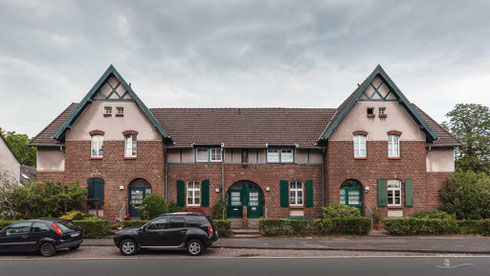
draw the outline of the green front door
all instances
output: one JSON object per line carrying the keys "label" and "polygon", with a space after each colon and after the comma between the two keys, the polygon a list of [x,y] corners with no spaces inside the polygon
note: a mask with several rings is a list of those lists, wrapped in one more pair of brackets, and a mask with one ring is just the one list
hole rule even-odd
{"label": "green front door", "polygon": [[263,207],[261,203],[262,202],[261,195],[261,191],[256,189],[251,189],[247,192],[248,196],[248,200],[247,213],[248,218],[259,218],[263,216]]}
{"label": "green front door", "polygon": [[129,190],[128,212],[131,218],[139,218],[139,208],[144,198],[152,193],[151,187],[149,183],[142,179],[138,179],[130,183]]}
{"label": "green front door", "polygon": [[339,200],[341,204],[344,204],[359,209],[359,210],[362,216],[363,214],[362,192],[362,187],[342,187],[340,190],[340,196]]}
{"label": "green front door", "polygon": [[247,218],[260,218],[263,214],[263,198],[262,193],[260,189],[257,184],[251,182],[245,181],[241,181],[232,185],[228,190],[226,204],[227,202],[227,211],[228,217],[233,218],[243,218],[243,206],[247,206]]}
{"label": "green front door", "polygon": [[229,217],[232,218],[241,218],[243,217],[241,195],[241,190],[234,190],[229,192],[229,202],[227,208],[227,212]]}

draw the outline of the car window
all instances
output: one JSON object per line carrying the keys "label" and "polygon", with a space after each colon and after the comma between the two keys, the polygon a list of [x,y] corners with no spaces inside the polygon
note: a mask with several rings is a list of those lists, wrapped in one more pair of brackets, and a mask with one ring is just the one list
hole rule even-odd
{"label": "car window", "polygon": [[29,222],[19,222],[12,225],[6,229],[6,235],[20,234],[27,233],[29,232],[31,224],[33,223]]}
{"label": "car window", "polygon": [[171,217],[169,221],[169,228],[180,228],[185,227],[185,218],[183,217]]}
{"label": "car window", "polygon": [[38,222],[34,222],[32,228],[32,232],[42,232],[49,231],[49,227],[44,223]]}
{"label": "car window", "polygon": [[147,229],[151,230],[155,230],[166,229],[168,226],[168,218],[166,217],[162,218],[160,218],[153,221],[148,224]]}
{"label": "car window", "polygon": [[66,220],[61,221],[57,222],[57,225],[62,225],[66,227],[74,230],[78,230],[78,228],[73,222]]}
{"label": "car window", "polygon": [[186,219],[187,226],[192,227],[199,227],[201,224],[201,219],[199,217],[193,216],[187,216]]}

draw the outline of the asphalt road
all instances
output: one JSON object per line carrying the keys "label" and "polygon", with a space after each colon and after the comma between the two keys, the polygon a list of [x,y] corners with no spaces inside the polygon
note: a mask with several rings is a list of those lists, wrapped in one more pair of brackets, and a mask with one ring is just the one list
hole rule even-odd
{"label": "asphalt road", "polygon": [[359,257],[357,258],[246,258],[222,259],[130,259],[122,260],[118,259],[96,260],[20,260],[0,261],[0,275],[105,275],[221,275],[307,275],[378,275],[382,274],[389,275],[488,275],[490,268],[490,258],[480,257],[467,257],[451,258],[431,257]]}

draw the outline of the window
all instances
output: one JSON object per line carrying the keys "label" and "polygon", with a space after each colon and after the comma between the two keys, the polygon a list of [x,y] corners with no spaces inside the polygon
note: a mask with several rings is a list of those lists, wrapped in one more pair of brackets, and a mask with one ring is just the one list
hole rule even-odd
{"label": "window", "polygon": [[200,148],[196,149],[196,162],[208,162],[208,149],[206,148]]}
{"label": "window", "polygon": [[387,183],[387,205],[390,206],[401,206],[401,181],[399,180],[388,180]]}
{"label": "window", "polygon": [[105,107],[104,108],[104,113],[108,115],[111,115],[112,113],[112,107],[107,106]]}
{"label": "window", "polygon": [[91,157],[103,157],[103,136],[101,135],[93,135],[91,138]]}
{"label": "window", "polygon": [[400,149],[399,136],[395,135],[389,135],[388,138],[388,157],[391,158],[395,158],[400,157]]}
{"label": "window", "polygon": [[117,107],[117,114],[119,115],[123,115],[124,113],[124,107]]}
{"label": "window", "polygon": [[210,151],[211,151],[210,154],[211,162],[221,162],[222,160],[222,152],[221,148],[211,148]]}
{"label": "window", "polygon": [[183,217],[171,217],[169,220],[169,228],[181,228],[185,227],[185,218]]}
{"label": "window", "polygon": [[291,149],[282,149],[281,152],[281,162],[285,162],[290,163],[288,162],[293,162],[293,150]]}
{"label": "window", "polygon": [[374,113],[374,108],[370,107],[368,108],[367,109],[367,115],[369,116],[370,115],[374,115],[372,116],[376,115]]}
{"label": "window", "polygon": [[290,206],[303,206],[303,183],[298,181],[295,181],[290,183]]}
{"label": "window", "polygon": [[168,227],[168,218],[166,217],[162,218],[160,218],[153,221],[148,224],[147,229],[150,230],[158,230],[167,229]]}
{"label": "window", "polygon": [[386,115],[386,108],[384,107],[379,107],[379,115]]}
{"label": "window", "polygon": [[362,135],[357,135],[355,136],[354,137],[354,157],[357,158],[365,158],[367,157],[366,144],[366,136]]}
{"label": "window", "polygon": [[30,222],[20,222],[16,223],[7,228],[5,232],[7,236],[17,234],[21,234],[28,233],[30,229],[30,227],[32,223]]}
{"label": "window", "polygon": [[35,222],[32,227],[32,232],[44,232],[49,231],[49,227],[46,224],[38,222]]}
{"label": "window", "polygon": [[125,138],[125,152],[124,156],[127,157],[136,157],[137,153],[137,136],[135,135],[127,135]]}
{"label": "window", "polygon": [[267,161],[271,163],[275,163],[279,162],[279,150],[277,149],[268,149],[267,152]]}
{"label": "window", "polygon": [[187,184],[187,206],[200,206],[201,201],[200,200],[201,196],[200,195],[200,183],[196,181],[188,181]]}

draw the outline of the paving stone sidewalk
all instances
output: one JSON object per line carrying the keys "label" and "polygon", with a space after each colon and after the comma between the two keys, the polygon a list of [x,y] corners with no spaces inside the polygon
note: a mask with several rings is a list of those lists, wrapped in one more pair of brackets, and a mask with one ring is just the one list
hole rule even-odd
{"label": "paving stone sidewalk", "polygon": [[[266,249],[283,249],[306,250],[337,250],[360,251],[385,252],[406,252],[429,253],[482,254],[490,254],[490,237],[448,236],[428,236],[406,237],[378,237],[336,236],[338,237],[316,238],[255,238],[251,239],[225,238],[220,239],[213,247],[222,248]],[[83,246],[114,246],[113,239],[85,239]]]}

